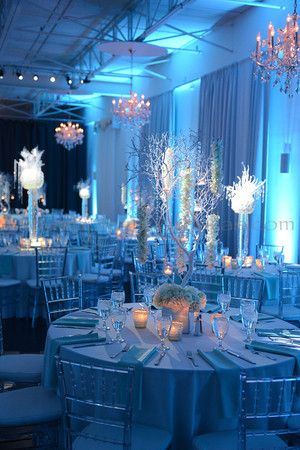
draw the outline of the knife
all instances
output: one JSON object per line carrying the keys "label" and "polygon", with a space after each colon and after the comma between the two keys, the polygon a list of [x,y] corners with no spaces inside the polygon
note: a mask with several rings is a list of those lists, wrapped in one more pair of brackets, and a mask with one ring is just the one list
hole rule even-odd
{"label": "knife", "polygon": [[241,355],[240,354],[228,349],[224,350],[229,354],[238,358],[252,364],[256,365],[257,364],[253,361]]}
{"label": "knife", "polygon": [[161,363],[160,362],[165,355],[167,353],[164,351],[161,353],[160,354],[158,358],[154,363],[155,366],[157,366]]}

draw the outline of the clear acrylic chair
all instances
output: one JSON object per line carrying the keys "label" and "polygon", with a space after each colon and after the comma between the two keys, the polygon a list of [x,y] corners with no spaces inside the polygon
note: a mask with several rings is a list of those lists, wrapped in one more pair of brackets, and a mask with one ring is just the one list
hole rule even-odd
{"label": "clear acrylic chair", "polygon": [[290,448],[299,449],[300,415],[300,399],[299,395],[300,385],[300,377],[264,378],[247,378],[245,373],[242,373],[240,379],[240,397],[239,426],[237,430],[231,431],[225,431],[203,434],[194,438],[193,443],[193,450],[214,450],[218,449],[231,450],[267,450],[274,449],[278,450]]}
{"label": "clear acrylic chair", "polygon": [[58,373],[60,393],[62,402],[65,438],[65,449],[80,450],[109,450],[113,449],[132,450],[163,450],[168,448],[171,442],[171,437],[166,431],[152,427],[133,423],[133,415],[135,390],[135,371],[133,367],[109,366],[95,366],[91,364],[84,364],[63,360],[58,360]]}
{"label": "clear acrylic chair", "polygon": [[217,303],[217,294],[220,292],[224,292],[224,277],[221,272],[221,270],[215,270],[214,273],[207,273],[206,269],[204,269],[193,273],[190,282],[191,285],[204,292],[209,303]]}
{"label": "clear acrylic chair", "polygon": [[44,278],[41,282],[44,292],[48,324],[52,323],[56,319],[72,312],[82,309],[82,281],[81,276],[77,277],[64,276],[62,277],[58,277]]}
{"label": "clear acrylic chair", "polygon": [[130,294],[131,302],[135,303],[136,302],[143,302],[144,298],[143,294],[145,286],[158,286],[166,282],[170,282],[170,279],[162,274],[154,273],[137,273],[129,272],[130,288]]}
{"label": "clear acrylic chair", "polygon": [[256,247],[256,257],[259,258],[266,257],[270,263],[274,263],[276,262],[275,255],[279,255],[279,254],[283,255],[284,250],[284,246],[280,245],[263,244],[261,245],[257,244]]}
{"label": "clear acrylic chair", "polygon": [[265,281],[261,278],[254,277],[250,276],[249,277],[237,276],[224,276],[224,292],[229,292],[231,295],[231,307],[239,307],[241,300],[245,299],[254,300],[257,302],[257,310],[260,311],[261,310],[263,295]]}
{"label": "clear acrylic chair", "polygon": [[300,322],[300,270],[293,270],[286,270],[280,271],[279,276],[279,297],[278,314],[275,315],[284,320],[294,320]]}
{"label": "clear acrylic chair", "polygon": [[34,290],[34,303],[32,317],[32,327],[34,327],[35,322],[37,314],[38,305],[39,297],[41,289],[41,280],[46,278],[57,277],[63,276],[65,268],[67,249],[66,247],[54,247],[50,248],[42,249],[35,248],[36,256],[36,278],[32,280],[27,280],[28,287]]}

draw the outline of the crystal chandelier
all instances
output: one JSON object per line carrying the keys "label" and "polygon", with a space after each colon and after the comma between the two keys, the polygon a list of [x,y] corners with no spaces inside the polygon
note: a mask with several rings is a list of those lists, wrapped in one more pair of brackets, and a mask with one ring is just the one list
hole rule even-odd
{"label": "crystal chandelier", "polygon": [[71,150],[76,146],[82,144],[84,136],[84,131],[77,122],[75,125],[71,121],[66,123],[60,123],[59,127],[55,128],[55,136],[57,143],[63,145],[66,149]]}
{"label": "crystal chandelier", "polygon": [[292,15],[288,14],[286,22],[285,28],[279,29],[277,39],[275,36],[275,30],[271,21],[268,28],[268,38],[262,40],[260,33],[257,34],[256,41],[256,51],[251,54],[251,58],[256,64],[255,74],[263,81],[269,81],[273,73],[275,74],[274,86],[276,85],[280,86],[280,91],[289,94],[291,97],[293,90],[300,93],[300,74],[299,61],[300,53],[298,31],[299,31],[297,9],[297,0],[294,0],[294,11]]}
{"label": "crystal chandelier", "polygon": [[114,121],[118,124],[125,127],[132,129],[136,127],[141,127],[149,122],[150,117],[151,113],[149,100],[146,101],[144,95],[139,96],[132,88],[132,76],[133,54],[133,50],[129,49],[131,59],[130,96],[129,98],[125,98],[121,97],[117,102],[116,99],[112,99]]}

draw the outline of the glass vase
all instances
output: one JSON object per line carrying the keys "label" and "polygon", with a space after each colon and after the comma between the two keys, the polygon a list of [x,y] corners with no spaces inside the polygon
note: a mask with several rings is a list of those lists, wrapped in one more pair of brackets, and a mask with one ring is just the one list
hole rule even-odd
{"label": "glass vase", "polygon": [[31,189],[33,190],[28,190],[28,212],[29,234],[29,238],[31,242],[36,241],[37,241],[38,233],[38,193],[36,189]]}
{"label": "glass vase", "polygon": [[88,199],[86,198],[82,198],[82,214],[81,214],[83,218],[88,218]]}
{"label": "glass vase", "polygon": [[237,256],[241,258],[243,258],[248,255],[249,239],[249,214],[245,214],[243,213],[238,215],[238,252]]}

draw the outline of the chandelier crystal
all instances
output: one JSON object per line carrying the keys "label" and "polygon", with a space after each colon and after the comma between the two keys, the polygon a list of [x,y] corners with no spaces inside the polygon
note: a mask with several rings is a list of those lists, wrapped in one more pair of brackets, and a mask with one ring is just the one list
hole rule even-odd
{"label": "chandelier crystal", "polygon": [[84,131],[77,122],[75,125],[71,121],[66,123],[60,123],[59,127],[55,128],[55,136],[57,143],[63,145],[66,149],[71,150],[76,146],[82,144],[84,137]]}
{"label": "chandelier crystal", "polygon": [[278,29],[278,36],[275,38],[275,30],[271,21],[268,28],[268,35],[267,39],[261,39],[260,31],[257,35],[256,40],[256,51],[251,54],[251,59],[255,62],[256,66],[255,74],[264,82],[269,81],[273,73],[275,75],[274,86],[279,85],[280,91],[292,96],[293,91],[300,92],[300,74],[299,61],[300,55],[299,38],[298,34],[299,30],[297,10],[297,1],[294,1],[294,11],[292,15],[288,14],[285,27],[282,29]]}
{"label": "chandelier crystal", "polygon": [[149,122],[151,113],[149,100],[145,100],[145,96],[143,94],[139,97],[137,93],[133,91],[132,84],[133,53],[133,49],[131,48],[129,49],[131,65],[130,88],[130,94],[129,98],[120,97],[118,101],[115,99],[112,100],[113,110],[113,116],[114,120],[118,125],[126,127],[131,129],[138,128],[143,126]]}

